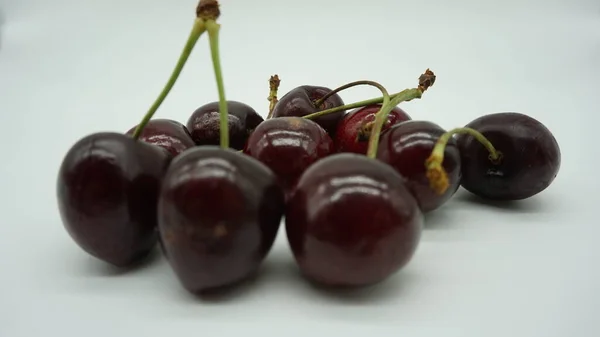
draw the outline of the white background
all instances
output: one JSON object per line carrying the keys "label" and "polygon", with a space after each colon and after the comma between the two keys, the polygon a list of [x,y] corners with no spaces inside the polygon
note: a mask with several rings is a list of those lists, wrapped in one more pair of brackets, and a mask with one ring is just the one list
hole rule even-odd
{"label": "white background", "polygon": [[[443,208],[428,217],[422,243],[409,266],[380,286],[352,294],[333,294],[315,290],[298,276],[282,230],[258,281],[217,302],[202,302],[192,298],[181,288],[165,261],[159,257],[137,271],[119,274],[83,253],[69,238],[58,217],[55,192],[57,170],[64,154],[77,139],[96,131],[124,131],[137,124],[166,81],[192,25],[196,0],[0,0],[2,20],[0,50],[0,122],[3,150],[0,156],[1,197],[0,254],[0,337],[41,336],[365,336],[370,333],[379,336],[591,337],[600,335],[600,244],[600,222],[598,218],[598,128],[600,109],[600,3],[596,0],[408,1],[222,0],[222,52],[227,98],[246,102],[266,115],[269,76],[277,72],[282,79],[281,94],[303,83],[335,87],[361,78],[379,81],[392,93],[415,85],[417,76],[429,66],[439,76],[436,84],[421,99],[402,105],[414,119],[430,119],[447,128],[461,126],[484,113],[517,110],[539,119],[554,132],[562,151],[562,168],[554,184],[540,195],[507,208],[477,203],[463,190]],[[176,86],[156,116],[185,122],[195,108],[217,98],[207,39],[203,36]],[[342,93],[346,103],[378,96],[377,90],[361,87]]]}

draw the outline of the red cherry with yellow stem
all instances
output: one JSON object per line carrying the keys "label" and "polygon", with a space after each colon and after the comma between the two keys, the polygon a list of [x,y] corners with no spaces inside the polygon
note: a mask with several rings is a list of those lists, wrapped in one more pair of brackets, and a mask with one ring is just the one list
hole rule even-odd
{"label": "red cherry with yellow stem", "polygon": [[445,193],[451,184],[449,180],[448,175],[442,165],[445,158],[445,152],[447,144],[455,134],[469,134],[484,146],[488,153],[488,161],[495,163],[499,163],[501,159],[502,155],[483,135],[476,130],[468,128],[455,128],[441,135],[438,139],[430,155],[425,162],[425,167],[427,171],[426,175],[430,183],[430,187],[438,194],[441,195]]}
{"label": "red cherry with yellow stem", "polygon": [[423,163],[430,155],[439,137],[447,131],[433,122],[412,120],[397,124],[393,126],[382,134],[378,149],[377,158],[391,166],[406,179],[406,183],[418,202],[423,212],[428,212],[440,207],[452,197],[460,185],[461,171],[461,157],[455,140],[451,138],[445,149],[443,166],[450,179],[450,186],[443,194],[438,194],[430,188],[427,176],[427,170]]}
{"label": "red cherry with yellow stem", "polygon": [[462,128],[453,129],[441,137],[426,163],[429,172],[432,189],[442,192],[447,185],[445,171],[438,165],[443,158],[443,150],[448,139],[454,134],[458,134],[457,141],[461,156],[462,175],[461,184],[464,188],[478,196],[491,200],[510,201],[526,199],[543,191],[552,183],[559,171],[561,158],[558,143],[552,134],[542,123],[527,115],[514,113],[495,113],[479,117]]}

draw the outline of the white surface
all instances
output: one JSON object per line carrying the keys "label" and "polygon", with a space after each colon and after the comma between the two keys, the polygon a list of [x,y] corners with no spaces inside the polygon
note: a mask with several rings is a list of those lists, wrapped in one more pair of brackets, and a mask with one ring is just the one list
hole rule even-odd
{"label": "white surface", "polygon": [[[1,164],[0,289],[0,336],[266,336],[365,336],[367,332],[380,336],[599,337],[598,307],[600,303],[598,192],[598,151],[592,149],[592,135],[598,135],[600,56],[600,4],[597,0],[499,1],[340,1],[222,0],[222,49],[227,98],[243,101],[266,113],[269,75],[277,72],[282,78],[281,94],[302,83],[334,87],[353,80],[368,79],[379,81],[393,93],[416,84],[416,77],[429,66],[439,75],[436,85],[420,100],[403,105],[413,117],[431,119],[448,128],[463,125],[483,113],[516,110],[538,118],[554,132],[562,149],[562,169],[550,189],[512,209],[473,204],[464,191],[430,218],[419,249],[410,265],[383,285],[356,295],[336,296],[315,291],[298,277],[282,231],[257,283],[220,302],[204,303],[191,299],[180,287],[166,263],[160,258],[142,269],[119,276],[85,254],[69,239],[58,218],[54,185],[59,164],[68,148],[83,135],[102,130],[125,131],[138,122],[167,79],[191,26],[196,1],[136,0],[1,0],[2,18],[0,56],[0,121],[4,151]],[[156,116],[184,121],[197,106],[217,99],[206,36],[202,38],[172,93]],[[362,87],[342,93],[346,103],[376,96],[377,90]]]}

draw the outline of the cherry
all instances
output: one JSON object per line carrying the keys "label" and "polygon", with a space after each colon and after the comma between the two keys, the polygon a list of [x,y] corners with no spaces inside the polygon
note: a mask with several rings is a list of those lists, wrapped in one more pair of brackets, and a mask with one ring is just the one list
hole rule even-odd
{"label": "cherry", "polygon": [[[373,125],[374,125],[376,113],[381,109],[382,104],[374,104],[358,108],[345,115],[338,125],[335,138],[335,144],[338,152],[348,152],[362,154],[367,154],[368,143]],[[382,133],[393,125],[406,121],[411,119],[409,115],[398,107],[394,107],[388,116],[387,120],[382,128]]]}
{"label": "cherry", "polygon": [[274,174],[263,164],[248,156],[213,146],[202,146],[186,151],[174,159],[165,177],[159,201],[159,227],[165,251],[169,262],[183,286],[192,293],[200,294],[238,283],[254,274],[274,242],[284,210],[284,196]]}
{"label": "cherry", "polygon": [[285,218],[288,241],[301,271],[309,279],[328,286],[357,286],[374,284],[390,276],[407,264],[416,250],[423,226],[423,217],[416,201],[404,183],[404,179],[391,167],[383,163],[357,154],[343,153],[333,155],[319,161],[306,170],[300,179],[287,206]]}
{"label": "cherry", "polygon": [[459,187],[461,176],[461,159],[455,140],[451,139],[445,149],[443,166],[449,177],[450,187],[442,194],[438,194],[430,188],[425,165],[423,164],[432,151],[439,137],[447,131],[431,121],[417,121],[411,120],[393,126],[381,135],[380,142],[378,147],[377,158],[393,167],[402,176],[407,179],[406,184],[413,194],[423,212],[428,212],[438,208],[451,198]]}
{"label": "cherry", "polygon": [[[173,157],[188,149],[195,146],[195,144],[187,128],[182,124],[176,121],[168,119],[153,119],[148,122],[141,133],[139,139],[147,143],[153,144],[165,148]],[[137,126],[130,129],[126,134],[132,136],[137,128]]]}
{"label": "cherry", "polygon": [[156,244],[157,206],[160,183],[171,157],[165,149],[139,141],[120,133],[95,133],[81,139],[71,147],[64,158],[60,167],[57,184],[58,205],[63,224],[72,238],[84,251],[97,258],[118,267],[130,266],[147,256]]}
{"label": "cherry", "polygon": [[287,196],[293,189],[300,176],[310,165],[334,152],[333,142],[325,130],[316,123],[310,120],[298,117],[280,117],[267,120],[259,125],[250,136],[244,149],[245,153],[267,165],[276,175]]}
{"label": "cherry", "polygon": [[384,95],[384,103],[377,115],[369,141],[367,156],[351,153],[338,153],[318,161],[308,168],[300,178],[287,204],[285,217],[287,238],[301,272],[310,280],[327,286],[362,286],[374,284],[384,280],[405,266],[411,259],[417,249],[423,226],[423,214],[401,175],[388,165],[375,158],[382,128],[391,110],[401,102],[419,98],[435,81],[435,75],[429,69],[419,79],[419,87],[402,91],[391,99],[384,87],[380,88]]}
{"label": "cherry", "polygon": [[529,198],[546,189],[553,181],[559,172],[561,161],[561,154],[559,146],[555,138],[547,127],[537,120],[524,114],[511,112],[489,114],[478,118],[469,123],[465,127],[478,131],[501,155],[495,160],[490,158],[489,151],[470,133],[458,135],[458,145],[461,155],[463,175],[461,185],[470,192],[484,198],[496,200],[517,200]]}
{"label": "cherry", "polygon": [[[220,142],[220,134],[219,127],[220,123],[219,102],[211,102],[200,107],[192,113],[187,123],[187,128],[189,129],[193,139],[197,145],[218,145]],[[233,149],[242,150],[249,135],[264,119],[251,107],[246,104],[235,101],[227,101],[228,119],[230,140],[230,144]]]}
{"label": "cherry", "polygon": [[219,147],[211,145],[198,146],[175,157],[168,170],[162,185],[159,201],[159,230],[165,252],[170,265],[183,287],[192,293],[200,295],[234,285],[248,278],[254,274],[273,245],[285,207],[283,192],[274,173],[266,166],[257,160],[230,148],[229,125],[228,121],[232,115],[227,109],[232,105],[226,100],[219,53],[219,36],[220,26],[215,20],[218,15],[218,4],[214,1],[206,1],[205,11],[199,10],[209,36],[212,60],[219,97],[218,106],[218,121]]}
{"label": "cherry", "polygon": [[[173,143],[158,146],[142,141],[138,141],[147,125],[173,87],[199,37],[207,30],[213,35],[218,28],[214,20],[219,15],[218,4],[215,0],[201,0],[197,8],[197,17],[176,65],[169,79],[131,136],[119,133],[96,133],[83,138],[73,145],[67,153],[60,167],[57,184],[58,205],[63,224],[74,241],[85,251],[99,259],[117,266],[128,266],[140,260],[150,252],[157,240],[157,206],[160,183],[173,154],[167,150],[179,151],[180,147],[175,145],[179,131],[155,121],[170,131],[165,134],[173,136]],[[182,136],[180,140],[187,138]]]}
{"label": "cherry", "polygon": [[[344,102],[338,94],[334,94],[326,98],[318,107],[314,104],[333,90],[322,86],[304,85],[293,89],[279,99],[272,112],[272,117],[292,117],[290,116],[301,117],[306,116],[323,110],[343,106]],[[346,111],[343,110],[328,114],[312,119],[318,124],[326,130],[331,136],[335,133],[338,123],[344,115]]]}

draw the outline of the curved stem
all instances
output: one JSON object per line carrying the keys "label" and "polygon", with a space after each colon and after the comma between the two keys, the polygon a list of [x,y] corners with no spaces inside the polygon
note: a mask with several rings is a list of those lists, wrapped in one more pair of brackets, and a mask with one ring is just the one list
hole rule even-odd
{"label": "curved stem", "polygon": [[[388,91],[380,84],[376,82],[367,80],[361,80],[346,84],[335,89],[324,96],[317,102],[322,101],[321,103],[315,103],[315,106],[318,107],[328,98],[334,94],[342,90],[352,87],[360,85],[368,85],[373,86],[379,89],[383,95],[383,105],[387,105],[390,101],[390,97]],[[315,114],[310,114],[313,115]]]}
{"label": "curved stem", "polygon": [[389,114],[400,102],[409,101],[416,98],[420,98],[425,91],[434,84],[436,78],[434,73],[429,68],[419,78],[419,83],[417,88],[407,89],[394,96],[391,101],[385,102],[383,104],[376,116],[375,124],[370,135],[367,153],[368,157],[373,159],[376,157],[381,131],[387,119]]}
{"label": "curved stem", "polygon": [[417,87],[412,89],[407,89],[397,95],[393,97],[393,99],[387,103],[384,103],[376,115],[375,123],[373,127],[370,135],[368,148],[367,152],[367,156],[371,158],[375,158],[377,152],[380,134],[384,124],[387,119],[389,114],[393,109],[397,105],[401,102],[405,101],[409,101],[416,98],[421,98],[422,93]]}
{"label": "curved stem", "polygon": [[434,147],[431,154],[424,163],[427,170],[427,177],[430,183],[430,187],[438,194],[443,194],[447,189],[449,185],[447,174],[442,166],[446,145],[453,135],[458,134],[467,134],[472,136],[484,146],[489,151],[489,160],[496,165],[500,163],[502,159],[502,153],[496,149],[486,137],[475,129],[463,127],[465,128],[456,128],[449,131],[440,136]]}
{"label": "curved stem", "polygon": [[138,140],[144,128],[150,120],[168,95],[178,78],[199,38],[206,30],[204,21],[200,19],[196,19],[191,31],[175,67],[166,84],[157,98],[134,131],[133,138]]}
{"label": "curved stem", "polygon": [[228,111],[221,66],[220,62],[219,37],[220,25],[211,19],[206,21],[205,25],[209,36],[211,54],[218,92],[219,97],[220,131],[220,144],[221,148],[229,148],[229,134],[228,115]]}
{"label": "curved stem", "polygon": [[464,127],[462,128],[456,128],[449,131],[440,136],[430,156],[441,162],[443,161],[446,146],[448,141],[456,134],[467,134],[472,136],[479,142],[488,150],[489,154],[489,158],[492,163],[497,164],[502,159],[502,155],[485,136],[478,131],[471,128]]}
{"label": "curved stem", "polygon": [[377,87],[381,91],[383,95],[382,99],[385,100],[386,95],[389,99],[389,95],[386,89],[380,84],[376,82],[367,80],[361,80],[357,81],[351,82],[341,86],[329,92],[314,103],[314,107],[318,108],[329,98],[339,92],[355,86],[362,85],[369,85]]}
{"label": "curved stem", "polygon": [[270,102],[269,106],[269,110],[268,114],[267,119],[271,119],[274,108],[278,101],[277,95],[278,93],[278,89],[281,81],[280,80],[277,74],[276,74],[272,76],[271,76],[269,81],[270,87],[270,92],[268,97],[268,101]]}
{"label": "curved stem", "polygon": [[[370,105],[384,103],[384,97],[383,96],[348,104],[316,112],[315,113],[303,116],[303,118],[312,119],[325,115],[351,109],[363,107]],[[390,100],[397,96],[404,93],[404,91],[390,95]]]}

